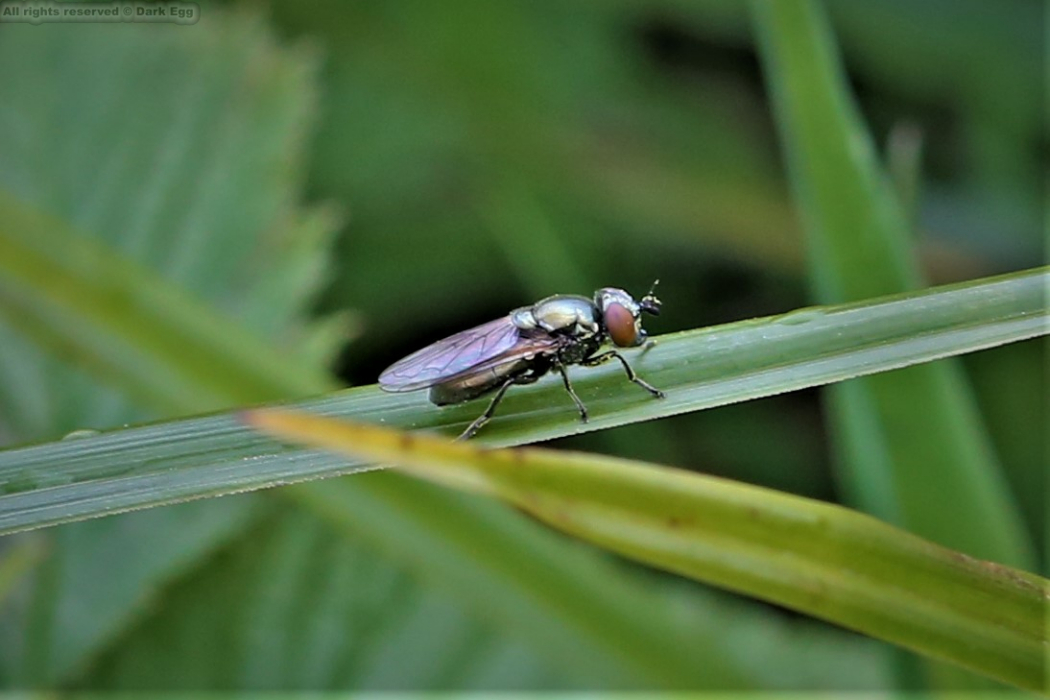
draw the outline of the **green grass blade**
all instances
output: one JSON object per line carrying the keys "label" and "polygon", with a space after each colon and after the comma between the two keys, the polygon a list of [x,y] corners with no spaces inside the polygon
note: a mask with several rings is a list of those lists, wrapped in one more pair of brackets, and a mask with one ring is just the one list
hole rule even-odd
{"label": "green grass blade", "polygon": [[550,525],[646,563],[799,610],[1024,688],[1044,689],[1044,618],[1050,582],[1029,573],[966,557],[851,510],[758,487],[627,460],[537,449],[493,450],[393,430],[291,412],[257,411],[245,414],[248,423],[280,438],[349,454],[355,458],[403,465],[410,473],[453,487],[501,498]]}
{"label": "green grass blade", "polygon": [[[805,224],[812,281],[818,299],[825,303],[838,303],[918,288],[923,284],[913,255],[909,228],[847,87],[834,39],[821,5],[810,0],[755,0],[752,5],[792,184]],[[1033,569],[1035,554],[961,370],[954,363],[937,363],[834,388],[832,420],[840,437],[841,461],[852,500],[868,510],[933,540],[977,556]]]}
{"label": "green grass blade", "polygon": [[[657,402],[624,381],[620,368],[609,366],[576,373],[578,392],[591,409],[592,421],[581,425],[559,382],[551,380],[511,393],[480,439],[490,444],[516,444],[677,414],[845,379],[1045,334],[1048,326],[1044,291],[1050,272],[1039,270],[915,293],[869,303],[807,309],[777,317],[747,321],[661,337],[651,350],[630,355],[641,376],[668,392],[667,399]],[[215,415],[163,423],[0,452],[0,533],[98,516],[120,511],[358,471],[369,466],[303,450],[279,450],[247,432],[231,415]],[[451,428],[457,432],[481,410],[476,402],[437,410],[420,394],[385,394],[372,385],[296,403],[302,409],[408,428]]]}

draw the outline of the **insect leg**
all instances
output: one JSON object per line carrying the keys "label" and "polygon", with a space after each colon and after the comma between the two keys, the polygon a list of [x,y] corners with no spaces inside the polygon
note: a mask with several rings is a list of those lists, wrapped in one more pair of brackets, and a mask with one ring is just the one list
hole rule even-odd
{"label": "insect leg", "polygon": [[515,382],[515,378],[511,377],[506,380],[499,388],[489,405],[483,413],[468,426],[460,436],[455,439],[459,441],[467,440],[476,434],[492,417],[497,407],[507,390],[512,384],[521,382]]}
{"label": "insect leg", "polygon": [[633,369],[622,355],[615,350],[609,350],[586,360],[580,363],[584,366],[591,367],[602,364],[615,357],[622,365],[629,380],[647,390],[656,398],[664,398],[665,394],[637,376]]}
{"label": "insect leg", "polygon": [[572,386],[564,365],[559,362],[556,366],[562,377],[565,388],[576,405],[581,417],[582,422],[588,422],[588,413],[586,407],[576,394]]}

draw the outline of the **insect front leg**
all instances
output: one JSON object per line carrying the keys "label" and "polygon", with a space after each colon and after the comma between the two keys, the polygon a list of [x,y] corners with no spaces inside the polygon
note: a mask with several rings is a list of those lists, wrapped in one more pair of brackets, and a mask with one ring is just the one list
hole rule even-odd
{"label": "insect front leg", "polygon": [[570,381],[564,365],[559,362],[556,366],[562,377],[565,388],[576,405],[581,417],[582,422],[588,422],[588,413],[586,407],[575,392]]}
{"label": "insect front leg", "polygon": [[638,377],[634,370],[623,356],[615,350],[610,350],[590,358],[580,363],[584,366],[589,367],[593,367],[604,363],[613,358],[617,359],[622,365],[629,380],[634,383],[645,389],[656,398],[665,398],[665,393]]}

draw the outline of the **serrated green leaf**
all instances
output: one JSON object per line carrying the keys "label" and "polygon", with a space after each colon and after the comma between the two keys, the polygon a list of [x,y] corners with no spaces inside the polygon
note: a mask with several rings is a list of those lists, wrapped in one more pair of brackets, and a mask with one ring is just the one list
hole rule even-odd
{"label": "serrated green leaf", "polygon": [[[256,338],[142,268],[131,265],[86,236],[66,229],[61,221],[29,209],[0,191],[0,255],[2,314],[14,326],[43,345],[60,348],[69,364],[90,367],[94,373],[111,379],[146,404],[162,405],[173,414],[225,407],[233,395],[253,401],[275,400],[302,393],[305,386],[317,392],[336,386],[321,369],[261,348]],[[86,416],[81,428],[100,427]]]}
{"label": "serrated green leaf", "polygon": [[[332,385],[323,372],[288,360],[293,338],[315,333],[304,315],[305,302],[323,280],[333,223],[328,212],[301,210],[297,203],[303,137],[314,102],[313,58],[275,45],[258,17],[217,12],[193,27],[109,25],[0,26],[0,62],[23,67],[0,75],[0,225],[5,228],[0,283],[0,432],[7,443],[54,437],[73,430],[113,426],[157,416],[232,405],[231,394],[282,397]],[[253,497],[128,516],[112,523],[87,523],[50,532],[46,560],[0,620],[5,637],[0,673],[7,687],[44,687],[90,663],[91,658],[150,608],[166,581],[182,576],[251,521]],[[242,372],[263,357],[255,351],[236,359],[236,334],[269,337],[284,347],[267,378]],[[239,322],[216,322],[216,312],[194,303],[173,279]],[[148,266],[123,266],[113,249]],[[26,337],[44,341],[48,354]]]}
{"label": "serrated green leaf", "polygon": [[[297,208],[302,139],[314,102],[313,57],[276,46],[258,17],[237,13],[174,31],[162,25],[138,25],[131,33],[121,26],[55,25],[43,33],[28,25],[5,25],[0,59],[4,64],[26,61],[25,69],[0,75],[0,157],[0,187],[7,192],[3,203],[8,245],[19,245],[20,251],[6,250],[11,274],[42,275],[20,253],[35,253],[85,282],[91,279],[107,303],[97,312],[132,309],[138,300],[121,296],[129,287],[116,281],[124,270],[107,267],[88,241],[70,240],[70,228],[87,232],[169,281],[185,286],[255,332],[276,339],[305,326],[303,299],[319,289],[333,225],[330,216]],[[61,431],[117,424],[150,416],[92,378],[27,347],[6,325],[0,327],[0,372],[34,376],[32,383],[1,384],[0,391],[31,388],[44,410],[20,439],[37,439]],[[60,322],[72,331],[81,323],[75,304],[69,303]],[[26,306],[21,320],[31,324],[44,310]],[[29,305],[49,298],[37,287],[37,294],[17,297]],[[160,291],[157,298],[142,300],[145,313],[152,303],[171,301]],[[100,297],[86,296],[69,302],[100,302]],[[63,288],[51,285],[52,296]]]}

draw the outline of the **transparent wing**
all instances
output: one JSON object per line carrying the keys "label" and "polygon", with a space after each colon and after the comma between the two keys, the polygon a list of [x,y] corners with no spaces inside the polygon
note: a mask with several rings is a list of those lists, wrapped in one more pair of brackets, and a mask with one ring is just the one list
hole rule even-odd
{"label": "transparent wing", "polygon": [[557,345],[558,340],[547,335],[528,337],[522,336],[521,331],[511,323],[509,317],[504,317],[459,333],[428,346],[398,361],[383,371],[379,378],[380,387],[386,391],[401,392],[422,389],[448,380],[461,374],[477,371],[517,358],[542,352]]}

